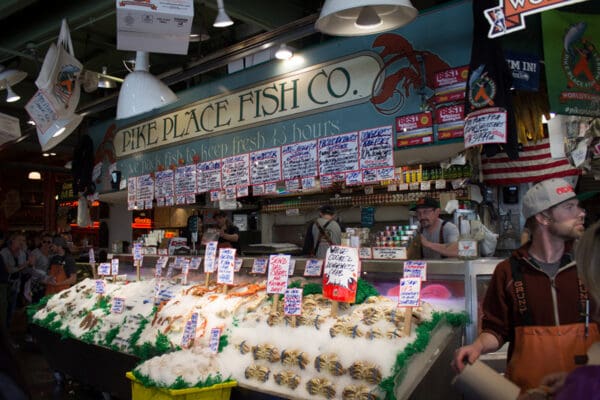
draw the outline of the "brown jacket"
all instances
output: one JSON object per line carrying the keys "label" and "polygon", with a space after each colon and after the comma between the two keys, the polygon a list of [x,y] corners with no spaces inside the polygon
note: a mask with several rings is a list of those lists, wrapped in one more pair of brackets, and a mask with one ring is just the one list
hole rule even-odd
{"label": "brown jacket", "polygon": [[499,343],[510,342],[508,357],[512,354],[512,345],[515,327],[525,325],[544,326],[570,324],[582,321],[579,281],[575,264],[570,254],[566,252],[562,264],[553,280],[545,273],[529,261],[528,251],[529,243],[514,251],[512,257],[516,257],[522,276],[527,308],[530,316],[530,323],[526,323],[524,316],[519,310],[515,289],[510,258],[503,260],[495,269],[484,299],[481,325],[482,331],[492,334],[498,339]]}

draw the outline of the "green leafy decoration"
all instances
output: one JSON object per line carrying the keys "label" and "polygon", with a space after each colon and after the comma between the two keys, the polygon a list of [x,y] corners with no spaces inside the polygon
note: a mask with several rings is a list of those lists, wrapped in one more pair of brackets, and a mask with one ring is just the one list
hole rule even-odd
{"label": "green leafy decoration", "polygon": [[221,335],[219,341],[218,351],[219,353],[222,352],[223,349],[227,347],[228,343],[228,336],[226,335]]}
{"label": "green leafy decoration", "polygon": [[224,380],[219,372],[214,376],[208,375],[206,379],[200,380],[193,385],[189,384],[183,380],[181,376],[178,377],[173,384],[169,385],[158,383],[148,376],[143,374],[137,368],[132,371],[132,373],[142,386],[149,388],[159,388],[175,390],[194,387],[195,388],[206,388],[218,384],[232,381],[231,376]]}
{"label": "green leafy decoration", "polygon": [[120,329],[120,325],[118,325],[113,328],[109,330],[106,334],[102,344],[103,344],[108,347],[113,348],[112,344],[113,340],[117,337],[118,334]]}
{"label": "green leafy decoration", "polygon": [[454,327],[466,325],[470,319],[466,313],[434,312],[431,320],[422,322],[416,329],[416,333],[417,337],[414,342],[407,345],[402,352],[397,354],[393,371],[391,376],[385,378],[378,386],[385,392],[385,400],[395,400],[394,389],[394,380],[397,375],[404,376],[406,372],[406,369],[410,360],[415,354],[423,352],[429,343],[432,331],[442,320]]}

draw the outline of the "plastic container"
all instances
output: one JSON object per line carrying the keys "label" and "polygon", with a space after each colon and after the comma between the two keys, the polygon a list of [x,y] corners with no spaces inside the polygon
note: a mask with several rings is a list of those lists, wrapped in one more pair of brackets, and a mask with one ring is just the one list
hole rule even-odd
{"label": "plastic container", "polygon": [[203,388],[172,389],[158,388],[154,388],[143,386],[134,376],[131,372],[127,372],[126,377],[132,381],[132,400],[229,400],[232,387],[237,386],[237,381],[232,381],[214,385],[209,387]]}

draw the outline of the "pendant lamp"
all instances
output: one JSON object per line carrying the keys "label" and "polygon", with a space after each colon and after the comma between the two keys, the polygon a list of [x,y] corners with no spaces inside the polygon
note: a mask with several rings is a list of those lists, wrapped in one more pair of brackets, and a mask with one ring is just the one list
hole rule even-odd
{"label": "pendant lamp", "polygon": [[124,119],[150,111],[176,101],[178,98],[166,84],[148,72],[149,68],[149,55],[147,52],[137,51],[134,71],[130,72],[125,78],[122,84],[119,94],[116,119]]}
{"label": "pendant lamp", "polygon": [[392,30],[408,24],[417,17],[418,11],[408,0],[326,0],[323,6],[319,17],[315,24],[315,28],[323,33],[335,36],[355,36],[368,35]]}

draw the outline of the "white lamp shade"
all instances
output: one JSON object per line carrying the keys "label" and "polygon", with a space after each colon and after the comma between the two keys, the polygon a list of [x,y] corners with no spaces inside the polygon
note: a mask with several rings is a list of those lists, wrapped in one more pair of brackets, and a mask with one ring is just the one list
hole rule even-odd
{"label": "white lamp shade", "polygon": [[0,65],[0,89],[5,89],[9,86],[13,86],[17,84],[27,77],[27,73],[23,71],[12,69],[6,69]]}
{"label": "white lamp shade", "polygon": [[37,171],[31,171],[30,173],[29,171],[28,178],[30,180],[41,180],[41,173]]}
{"label": "white lamp shade", "polygon": [[13,91],[13,90],[10,85],[7,84],[6,87],[7,93],[6,102],[10,102],[9,103],[18,101],[21,97]]}
{"label": "white lamp shade", "polygon": [[275,57],[280,60],[288,60],[293,57],[293,52],[291,48],[282,43],[275,53]]}
{"label": "white lamp shade", "polygon": [[[319,17],[315,24],[315,28],[319,31],[326,34],[337,36],[357,36],[373,34],[392,30],[405,25],[409,23],[416,18],[418,11],[408,0],[326,0],[324,4]],[[374,10],[381,21],[370,25],[360,25],[356,23],[358,18],[363,11],[363,17],[368,16],[372,16]],[[372,10],[363,10],[369,6]],[[371,17],[366,20],[370,21]]]}
{"label": "white lamp shade", "polygon": [[124,119],[153,110],[176,101],[178,98],[167,85],[147,71],[135,70],[127,75],[121,87],[118,100],[116,119]]}
{"label": "white lamp shade", "polygon": [[228,15],[225,10],[224,5],[224,1],[222,0],[217,0],[218,13],[216,18],[213,24],[214,27],[225,27],[233,25],[233,22]]}

